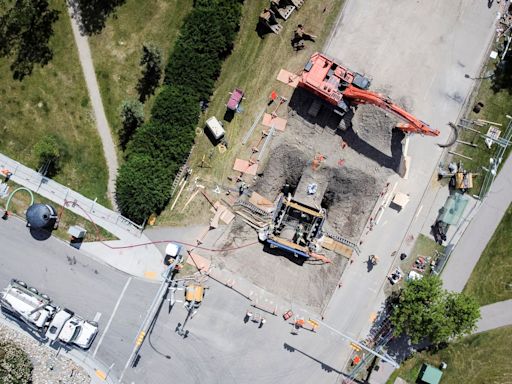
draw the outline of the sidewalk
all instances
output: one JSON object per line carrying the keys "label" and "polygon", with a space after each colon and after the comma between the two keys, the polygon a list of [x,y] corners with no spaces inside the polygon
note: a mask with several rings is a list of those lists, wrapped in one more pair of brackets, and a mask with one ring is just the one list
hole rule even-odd
{"label": "sidewalk", "polygon": [[479,209],[463,234],[457,246],[451,256],[442,274],[444,288],[451,291],[461,292],[470,276],[477,262],[492,236],[495,230],[512,201],[512,160],[509,156],[491,187],[489,192]]}
{"label": "sidewalk", "polygon": [[510,300],[502,301],[481,307],[481,315],[482,317],[477,324],[477,329],[474,333],[479,333],[487,331],[493,329],[509,325],[512,325],[512,299]]}
{"label": "sidewalk", "polygon": [[108,195],[113,207],[117,210],[116,203],[114,198],[115,188],[115,182],[119,165],[118,163],[116,149],[112,138],[112,134],[105,113],[97,81],[88,40],[87,36],[82,35],[76,18],[72,16],[72,11],[71,6],[68,6],[69,15],[82,69],[92,106],[97,128],[102,144],[109,175],[108,180]]}

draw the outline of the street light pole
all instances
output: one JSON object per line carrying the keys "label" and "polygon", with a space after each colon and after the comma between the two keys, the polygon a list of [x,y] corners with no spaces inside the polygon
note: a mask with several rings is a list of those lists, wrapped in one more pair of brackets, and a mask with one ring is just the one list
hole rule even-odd
{"label": "street light pole", "polygon": [[119,378],[119,382],[121,383],[124,375],[129,366],[133,367],[138,355],[138,353],[145,339],[147,333],[152,324],[158,309],[161,305],[165,294],[168,289],[171,282],[172,274],[176,267],[183,259],[183,255],[179,252],[175,259],[162,274],[164,279],[159,289],[156,294],[144,320],[138,332],[135,340],[133,349],[127,362]]}

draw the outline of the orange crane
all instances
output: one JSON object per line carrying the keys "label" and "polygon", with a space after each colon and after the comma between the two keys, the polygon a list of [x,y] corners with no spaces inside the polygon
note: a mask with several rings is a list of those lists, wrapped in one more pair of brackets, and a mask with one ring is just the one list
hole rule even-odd
{"label": "orange crane", "polygon": [[371,104],[390,112],[406,122],[398,124],[397,128],[407,133],[417,133],[430,136],[438,136],[441,132],[436,129],[432,129],[428,124],[420,120],[397,105],[392,102],[388,97],[375,92],[369,91],[370,81],[368,78],[356,72],[349,70],[322,53],[317,52],[312,55],[299,78],[298,86],[303,88],[317,95],[326,101],[335,106],[335,112],[342,114],[348,111],[348,106],[344,99],[353,104]]}

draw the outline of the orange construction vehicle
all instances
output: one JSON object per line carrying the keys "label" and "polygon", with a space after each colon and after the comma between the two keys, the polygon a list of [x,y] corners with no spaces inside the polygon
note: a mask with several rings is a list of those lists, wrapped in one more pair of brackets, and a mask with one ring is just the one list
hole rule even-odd
{"label": "orange construction vehicle", "polygon": [[386,96],[368,90],[371,81],[365,76],[344,67],[327,56],[318,52],[313,54],[304,69],[299,79],[298,86],[303,88],[317,95],[335,107],[334,111],[341,115],[348,111],[349,107],[345,100],[349,103],[354,104],[371,104],[390,112],[406,122],[398,124],[397,128],[407,133],[417,133],[430,136],[438,136],[440,131],[432,128],[427,124],[418,119],[394,103]]}

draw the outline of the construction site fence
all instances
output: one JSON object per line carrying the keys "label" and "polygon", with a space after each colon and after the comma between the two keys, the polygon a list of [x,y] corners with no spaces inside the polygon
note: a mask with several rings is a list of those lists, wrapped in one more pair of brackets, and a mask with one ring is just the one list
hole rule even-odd
{"label": "construction site fence", "polygon": [[16,161],[0,153],[0,170],[7,170],[13,174],[11,175],[16,177],[15,182],[27,188],[60,205],[64,205],[65,200],[72,206],[78,206],[82,209],[74,211],[79,212],[82,210],[87,213],[84,217],[88,215],[93,219],[100,219],[118,227],[123,230],[127,231],[134,235],[140,235],[141,231],[143,227],[126,218],[120,214],[107,208],[88,198],[31,169]]}

